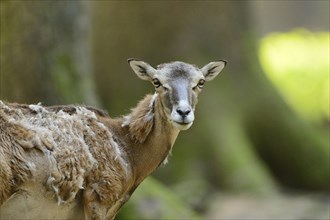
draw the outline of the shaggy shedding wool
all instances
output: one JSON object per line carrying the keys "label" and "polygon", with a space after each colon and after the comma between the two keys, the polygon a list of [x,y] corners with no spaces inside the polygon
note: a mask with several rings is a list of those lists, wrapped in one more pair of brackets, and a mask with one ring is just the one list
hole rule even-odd
{"label": "shaggy shedding wool", "polygon": [[[179,131],[172,128],[164,113],[158,94],[145,96],[129,114],[120,118],[112,119],[105,113],[92,107],[70,106],[55,106],[45,107],[40,104],[34,105],[25,105],[0,102],[0,203],[1,209],[0,218],[47,218],[70,219],[76,216],[99,219],[113,219],[120,208],[129,198],[139,184],[154,170],[162,163],[166,162]],[[30,207],[44,207],[38,212],[32,212]],[[13,214],[13,210],[21,209],[21,214]]]}
{"label": "shaggy shedding wool", "polygon": [[[49,189],[54,191],[59,204],[72,201],[76,196],[78,191],[83,188],[87,181],[92,181],[101,177],[103,180],[101,185],[95,186],[95,190],[100,196],[101,201],[104,195],[109,195],[109,190],[117,192],[121,192],[120,183],[124,181],[129,172],[129,168],[122,150],[109,131],[102,123],[97,120],[97,116],[98,112],[84,107],[47,108],[40,105],[29,105],[7,104],[0,101],[0,142],[2,146],[0,149],[0,206],[18,185],[34,175],[35,170],[35,166],[34,162],[29,160],[27,156],[28,150],[34,148],[46,155],[49,161],[48,164],[51,171],[49,178],[45,181]],[[114,200],[118,199],[118,195],[115,194],[110,200]],[[84,178],[88,173],[88,179]],[[107,170],[107,172],[102,172],[102,170]]]}

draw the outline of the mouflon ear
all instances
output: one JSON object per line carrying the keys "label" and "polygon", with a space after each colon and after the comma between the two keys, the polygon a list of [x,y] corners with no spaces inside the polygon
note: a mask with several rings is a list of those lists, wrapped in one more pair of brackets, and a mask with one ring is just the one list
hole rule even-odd
{"label": "mouflon ear", "polygon": [[214,79],[223,69],[226,65],[227,63],[228,62],[224,60],[221,60],[217,61],[211,62],[207,64],[203,67],[202,66],[201,70],[205,78],[205,81],[210,81]]}
{"label": "mouflon ear", "polygon": [[127,60],[133,70],[137,75],[137,76],[143,80],[147,80],[152,81],[153,77],[156,73],[156,68],[155,70],[152,66],[145,62],[137,59],[131,58]]}

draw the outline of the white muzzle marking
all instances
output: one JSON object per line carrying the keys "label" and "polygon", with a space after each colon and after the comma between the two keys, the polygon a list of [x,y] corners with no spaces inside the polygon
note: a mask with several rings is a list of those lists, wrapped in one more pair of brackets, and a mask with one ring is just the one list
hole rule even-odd
{"label": "white muzzle marking", "polygon": [[182,100],[176,105],[174,105],[171,114],[171,120],[174,126],[180,130],[186,130],[192,126],[194,119],[194,113],[192,108],[186,100]]}

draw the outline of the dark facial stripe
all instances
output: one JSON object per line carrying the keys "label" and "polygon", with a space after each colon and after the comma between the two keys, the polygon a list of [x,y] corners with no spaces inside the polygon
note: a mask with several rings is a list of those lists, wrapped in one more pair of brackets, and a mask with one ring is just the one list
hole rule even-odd
{"label": "dark facial stripe", "polygon": [[171,96],[173,105],[174,104],[178,104],[180,100],[186,100],[190,105],[191,103],[191,99],[192,93],[191,95],[191,90],[187,81],[185,80],[177,80],[176,82],[171,85],[172,89],[172,94]]}

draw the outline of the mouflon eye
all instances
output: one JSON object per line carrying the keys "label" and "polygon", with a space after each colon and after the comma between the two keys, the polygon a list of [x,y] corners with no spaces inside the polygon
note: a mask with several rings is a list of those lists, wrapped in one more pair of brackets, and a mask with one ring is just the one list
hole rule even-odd
{"label": "mouflon eye", "polygon": [[198,82],[197,86],[200,88],[203,88],[204,83],[206,82],[204,81],[206,80],[202,79]]}
{"label": "mouflon eye", "polygon": [[162,85],[159,80],[155,78],[154,80],[153,78],[153,85],[157,88],[158,88]]}

